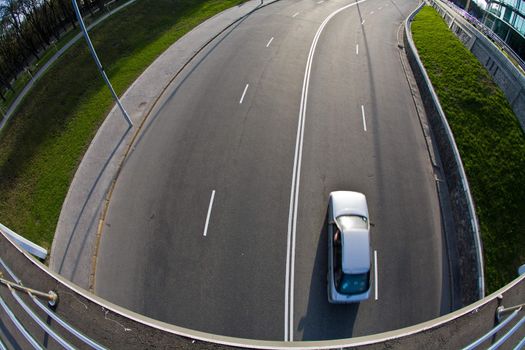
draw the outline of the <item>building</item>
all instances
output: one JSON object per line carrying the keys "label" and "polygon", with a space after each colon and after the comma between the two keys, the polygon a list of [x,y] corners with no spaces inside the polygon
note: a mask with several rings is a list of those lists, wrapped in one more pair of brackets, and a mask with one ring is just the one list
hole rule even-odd
{"label": "building", "polygon": [[483,19],[483,23],[495,33],[503,40],[525,61],[525,0],[489,0],[486,5],[486,10]]}

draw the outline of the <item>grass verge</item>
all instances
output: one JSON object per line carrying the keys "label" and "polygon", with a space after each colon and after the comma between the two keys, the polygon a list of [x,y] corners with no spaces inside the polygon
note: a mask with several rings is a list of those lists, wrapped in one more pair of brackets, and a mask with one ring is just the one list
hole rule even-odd
{"label": "grass verge", "polygon": [[443,20],[433,8],[426,5],[415,18],[412,27],[413,37],[421,58],[439,98],[453,133],[463,161],[476,206],[483,243],[487,291],[492,292],[516,277],[518,267],[525,262],[525,135],[503,93],[472,53],[467,50],[448,28]]}
{"label": "grass verge", "polygon": [[[84,41],[79,41],[62,56],[35,85],[0,136],[0,222],[38,244],[50,249],[61,208],[74,173],[92,138],[113,104],[110,94],[99,75]],[[117,93],[122,94],[131,83],[164,51],[175,41],[200,23],[226,8],[239,4],[244,0],[140,0],[95,28],[91,33],[92,41]]]}
{"label": "grass verge", "polygon": [[[5,100],[0,100],[0,109],[2,112],[7,111],[13,102],[18,96],[32,77],[32,75],[37,73],[40,67],[46,64],[53,56],[57,52],[71,40],[80,32],[80,28],[78,26],[75,28],[71,28],[63,34],[58,41],[54,43],[45,50],[39,60],[30,64],[27,70],[19,74],[19,75],[12,85],[14,91],[10,90],[6,90],[4,93]],[[105,10],[104,12],[98,12],[93,15],[91,15],[84,17],[84,21],[87,26],[102,16],[106,14]],[[116,6],[120,6],[122,2],[118,2]],[[28,70],[33,73],[30,74]]]}

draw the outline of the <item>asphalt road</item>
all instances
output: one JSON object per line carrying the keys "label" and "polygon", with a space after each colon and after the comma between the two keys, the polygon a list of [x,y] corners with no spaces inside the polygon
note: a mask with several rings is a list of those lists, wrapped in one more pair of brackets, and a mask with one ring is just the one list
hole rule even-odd
{"label": "asphalt road", "polygon": [[[400,24],[417,4],[411,0],[322,1],[306,0],[284,0],[257,11],[217,39],[191,63],[170,88],[144,128],[122,170],[113,193],[102,234],[97,265],[95,292],[104,298],[148,316],[188,328],[225,335],[257,339],[300,340],[345,338],[396,329],[433,318],[450,310],[448,278],[439,207],[432,168],[407,81],[403,73],[396,36]],[[378,256],[371,299],[358,305],[328,305],[326,291],[327,254],[325,222],[328,193],[334,190],[354,190],[366,193],[372,224],[372,248]],[[321,25],[329,15],[334,14],[318,38],[311,65],[307,65],[312,43]]]}

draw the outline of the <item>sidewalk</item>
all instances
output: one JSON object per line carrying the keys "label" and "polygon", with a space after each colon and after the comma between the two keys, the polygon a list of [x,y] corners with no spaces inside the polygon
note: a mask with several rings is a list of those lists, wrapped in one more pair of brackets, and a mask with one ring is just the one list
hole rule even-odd
{"label": "sidewalk", "polygon": [[[176,42],[157,59],[132,85],[120,99],[134,123],[130,129],[117,106],[113,108],[96,134],[75,175],[63,205],[52,246],[50,260],[50,268],[83,288],[92,290],[100,230],[99,226],[103,217],[112,185],[131,145],[142,124],[174,78],[194,56],[214,38],[235,23],[261,6],[261,0],[250,0],[243,4],[229,9],[204,22]],[[264,5],[269,4],[280,0],[265,0]]]}

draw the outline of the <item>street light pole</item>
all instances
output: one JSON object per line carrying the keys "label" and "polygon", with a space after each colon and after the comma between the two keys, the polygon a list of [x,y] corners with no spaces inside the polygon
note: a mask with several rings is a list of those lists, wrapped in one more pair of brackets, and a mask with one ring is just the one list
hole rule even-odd
{"label": "street light pole", "polygon": [[90,39],[78,6],[76,0],[72,0],[73,7],[75,11],[78,20],[85,39],[95,62],[99,71],[112,94],[116,102],[123,114],[130,127],[133,126],[131,119],[121,103],[119,98],[113,88],[103,68]]}

